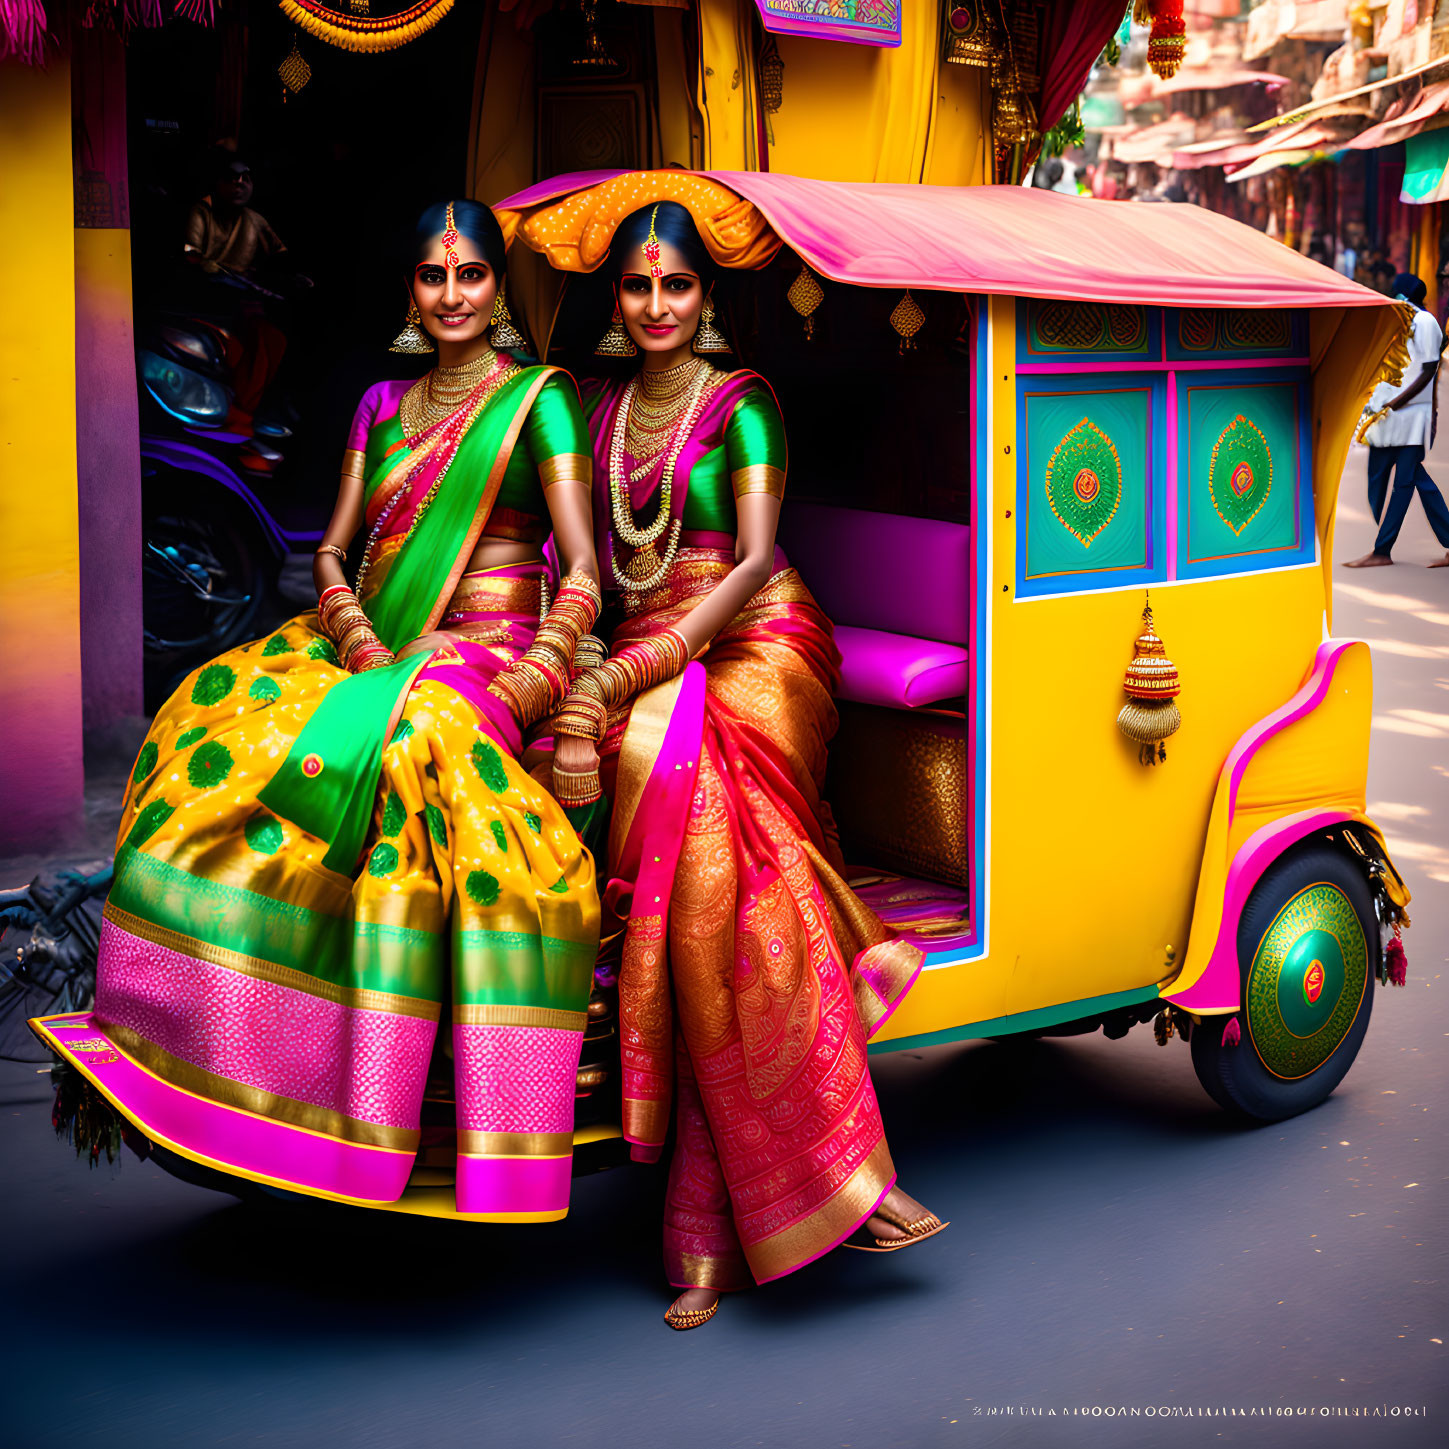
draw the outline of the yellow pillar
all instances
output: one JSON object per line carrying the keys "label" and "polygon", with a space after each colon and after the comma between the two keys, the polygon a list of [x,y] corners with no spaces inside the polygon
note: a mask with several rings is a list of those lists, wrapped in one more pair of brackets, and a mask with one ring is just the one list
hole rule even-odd
{"label": "yellow pillar", "polygon": [[80,658],[75,359],[74,253],[70,70],[67,56],[52,55],[45,70],[0,61],[0,151],[6,174],[0,190],[0,296],[7,298],[7,324],[0,328],[0,540],[5,553],[0,586],[0,856],[63,847],[82,824],[84,797]]}

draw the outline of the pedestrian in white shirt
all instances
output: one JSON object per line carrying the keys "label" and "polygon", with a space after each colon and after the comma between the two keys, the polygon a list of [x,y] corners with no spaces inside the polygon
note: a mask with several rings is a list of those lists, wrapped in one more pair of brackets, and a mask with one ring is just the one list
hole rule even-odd
{"label": "pedestrian in white shirt", "polygon": [[[1393,293],[1416,308],[1413,331],[1408,341],[1409,363],[1399,384],[1382,381],[1375,387],[1365,412],[1384,414],[1363,435],[1369,446],[1368,496],[1373,515],[1381,524],[1373,551],[1344,565],[1353,568],[1392,565],[1392,549],[1417,490],[1431,526],[1446,555],[1429,567],[1449,567],[1449,507],[1424,466],[1423,457],[1433,441],[1435,426],[1435,380],[1444,336],[1432,314],[1422,308],[1427,292],[1423,281],[1411,274],[1398,274],[1393,284]],[[1387,487],[1392,472],[1393,490]]]}

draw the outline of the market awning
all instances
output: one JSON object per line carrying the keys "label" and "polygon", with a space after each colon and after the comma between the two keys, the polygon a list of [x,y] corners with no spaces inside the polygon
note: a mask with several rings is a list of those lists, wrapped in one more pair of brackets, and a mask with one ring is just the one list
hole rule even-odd
{"label": "market awning", "polygon": [[1120,87],[1124,105],[1133,106],[1170,94],[1193,91],[1217,91],[1250,84],[1262,85],[1266,90],[1277,90],[1288,83],[1288,78],[1273,72],[1226,66],[1190,66],[1184,65],[1169,79],[1164,80],[1148,72],[1140,77],[1123,76]]}
{"label": "market awning", "polygon": [[1192,170],[1215,166],[1223,166],[1251,161],[1257,153],[1259,138],[1252,137],[1243,131],[1227,131],[1181,147],[1173,154],[1172,165],[1178,170]]}
{"label": "market awning", "polygon": [[1321,115],[1354,99],[1385,87],[1395,85],[1441,67],[1449,66],[1449,53],[1399,73],[1304,105],[1249,127],[1251,131],[1259,132],[1297,123],[1309,117]]}
{"label": "market awning", "polygon": [[1346,143],[1346,127],[1342,118],[1306,120],[1256,139],[1243,158],[1232,163],[1225,163],[1227,179],[1238,181],[1262,174],[1282,166],[1295,166],[1303,164],[1317,155],[1342,150]]}
{"label": "market awning", "polygon": [[[704,235],[734,236],[743,229],[738,197],[757,210],[776,236],[827,279],[863,286],[1197,307],[1377,307],[1387,299],[1236,221],[1190,204],[1137,205],[1006,185],[958,187],[832,182],[773,173],[720,171],[702,174],[734,197],[716,197],[719,213],[695,216]],[[498,204],[496,211],[510,241],[517,236],[570,271],[592,271],[602,263],[617,221],[660,173],[589,172],[546,180]],[[688,185],[691,173],[668,173],[678,185]],[[774,254],[756,247],[762,266]]]}
{"label": "market awning", "polygon": [[1381,121],[1347,142],[1347,149],[1370,150],[1396,144],[1428,130],[1449,126],[1449,80],[1433,82],[1413,96],[1402,98],[1392,106]]}
{"label": "market awning", "polygon": [[1126,164],[1146,162],[1170,164],[1173,153],[1180,147],[1193,141],[1196,135],[1196,121],[1180,113],[1166,119],[1138,129],[1113,141],[1112,158]]}

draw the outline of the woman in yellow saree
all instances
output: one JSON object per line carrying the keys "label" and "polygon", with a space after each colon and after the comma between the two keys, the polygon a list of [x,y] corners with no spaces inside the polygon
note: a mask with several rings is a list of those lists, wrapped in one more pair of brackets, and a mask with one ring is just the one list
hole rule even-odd
{"label": "woman in yellow saree", "polygon": [[[576,646],[596,617],[599,595],[590,521],[590,449],[572,379],[552,367],[524,366],[492,344],[516,341],[502,293],[504,245],[495,217],[474,202],[432,207],[419,222],[408,326],[396,350],[438,350],[440,365],[416,383],[380,383],[362,399],[345,457],[339,502],[315,563],[320,606],[192,674],[155,717],[128,790],[101,946],[95,1014],[54,1036],[100,1049],[72,1060],[147,1137],[186,1157],[262,1183],[368,1204],[397,1200],[413,1167],[428,1071],[452,1064],[456,1104],[458,1213],[487,1221],[534,1221],[561,1218],[568,1208],[575,1080],[598,937],[599,909],[593,863],[558,804],[516,762],[521,733],[564,697]],[[566,576],[550,608],[540,543],[552,527]],[[341,569],[359,524],[368,537],[354,595]],[[451,1037],[434,1050],[438,1024],[451,1011]]]}
{"label": "woman in yellow saree", "polygon": [[696,185],[695,178],[631,173],[549,215],[563,234],[578,224],[595,242],[612,230],[607,264],[617,281],[617,307],[600,353],[642,357],[642,368],[582,389],[594,444],[596,541],[606,583],[624,612],[605,664],[582,671],[554,722],[554,783],[563,802],[583,807],[607,784],[614,800],[607,902],[627,923],[619,976],[624,1130],[637,1160],[661,1155],[673,1109],[676,1137],[665,1210],[665,1260],[670,1283],[683,1291],[665,1316],[671,1328],[695,1328],[714,1315],[720,1293],[786,1275],[848,1240],[869,1251],[899,1251],[946,1226],[899,1188],[868,1069],[865,1041],[893,1012],[920,971],[922,952],[892,935],[849,889],[822,788],[839,660],[829,622],[774,543],[786,469],[784,428],[772,392],[755,372],[716,370],[707,355],[728,350],[714,323],[711,258],[685,207],[647,194]]}

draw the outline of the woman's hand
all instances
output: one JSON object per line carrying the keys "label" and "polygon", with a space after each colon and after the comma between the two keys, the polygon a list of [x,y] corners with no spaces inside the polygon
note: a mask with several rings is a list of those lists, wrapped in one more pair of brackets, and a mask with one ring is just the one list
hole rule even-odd
{"label": "woman's hand", "polygon": [[555,736],[554,768],[569,774],[597,773],[599,768],[599,756],[594,742],[582,736],[560,734]]}

